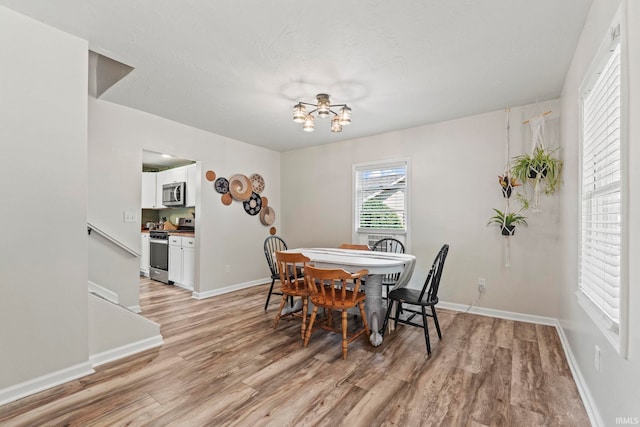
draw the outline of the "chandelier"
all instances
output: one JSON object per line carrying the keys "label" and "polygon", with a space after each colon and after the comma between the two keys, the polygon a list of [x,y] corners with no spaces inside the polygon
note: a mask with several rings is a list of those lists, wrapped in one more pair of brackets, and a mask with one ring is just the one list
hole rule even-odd
{"label": "chandelier", "polygon": [[[332,132],[341,132],[343,126],[351,124],[351,109],[345,104],[331,104],[330,99],[328,94],[319,94],[316,96],[317,104],[313,104],[304,102],[298,102],[293,109],[293,121],[296,123],[303,123],[303,130],[307,132],[313,132],[315,127],[315,118],[313,114],[316,113],[319,118],[328,118],[333,114],[330,128]],[[337,113],[331,109],[335,107],[342,107]],[[309,106],[314,107],[311,111],[307,112],[305,106]]]}

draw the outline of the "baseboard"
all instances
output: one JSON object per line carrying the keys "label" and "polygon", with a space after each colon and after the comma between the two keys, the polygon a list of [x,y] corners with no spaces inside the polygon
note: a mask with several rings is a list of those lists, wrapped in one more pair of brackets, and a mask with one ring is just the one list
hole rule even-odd
{"label": "baseboard", "polygon": [[89,292],[94,293],[105,299],[119,305],[119,299],[118,294],[92,281],[88,281],[88,288]]}
{"label": "baseboard", "polygon": [[579,393],[581,397],[587,413],[592,425],[596,427],[605,426],[605,424],[602,419],[584,378],[582,374],[576,359],[572,351],[565,333],[559,321],[557,321],[556,328],[564,350],[571,371]]}
{"label": "baseboard", "polygon": [[106,363],[114,361],[137,353],[161,346],[163,343],[163,339],[161,335],[158,335],[153,337],[129,344],[123,346],[90,356],[89,361],[94,368]]}
{"label": "baseboard", "polygon": [[203,292],[193,292],[192,297],[196,299],[202,299],[209,298],[215,296],[220,295],[239,290],[261,285],[266,283],[270,283],[271,279],[269,278],[266,278],[238,284]]}
{"label": "baseboard", "polygon": [[84,362],[79,364],[38,377],[0,390],[0,406],[39,392],[59,385],[94,373],[90,362]]}
{"label": "baseboard", "polygon": [[453,311],[466,312],[479,315],[519,321],[552,326],[557,326],[557,319],[549,317],[525,314],[507,311],[472,306],[470,309],[468,305],[440,301],[437,306],[439,308],[448,309]]}
{"label": "baseboard", "polygon": [[589,390],[572,351],[565,333],[558,319],[548,317],[518,313],[506,311],[490,309],[479,307],[470,307],[467,305],[440,301],[436,307],[440,308],[486,316],[550,326],[554,326],[557,331],[571,371],[586,411],[593,426],[599,427],[605,425],[602,420]]}

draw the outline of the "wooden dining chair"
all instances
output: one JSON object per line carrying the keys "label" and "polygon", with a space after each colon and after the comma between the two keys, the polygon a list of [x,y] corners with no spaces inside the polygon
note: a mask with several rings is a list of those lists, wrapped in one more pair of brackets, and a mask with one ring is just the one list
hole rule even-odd
{"label": "wooden dining chair", "polygon": [[[379,240],[374,243],[371,250],[375,252],[398,253],[405,253],[405,248],[402,242],[394,238],[387,237]],[[396,284],[400,276],[400,273],[385,274],[382,279],[382,284],[385,290],[383,300],[388,298],[389,289]]]}
{"label": "wooden dining chair", "polygon": [[[404,287],[392,290],[389,294],[389,302],[381,333],[383,337],[390,319],[394,321],[394,327],[399,323],[417,327],[423,328],[426,346],[428,355],[431,355],[431,349],[427,319],[429,317],[433,318],[439,339],[443,339],[439,324],[435,307],[439,300],[437,296],[444,264],[449,250],[449,244],[444,244],[438,253],[434,261],[423,286],[421,290],[408,288]],[[413,318],[417,315],[421,315],[422,319],[422,324],[413,322]],[[412,314],[407,318],[401,318],[399,314],[407,312]],[[420,312],[414,308],[407,308],[402,305],[420,306]],[[394,303],[398,306],[393,317],[392,314]],[[430,313],[426,312],[426,307],[430,307]]]}
{"label": "wooden dining chair", "polygon": [[[365,295],[359,291],[362,276],[368,274],[368,270],[362,270],[353,274],[341,269],[328,269],[318,268],[308,265],[305,269],[305,277],[311,293],[310,298],[313,309],[305,335],[304,344],[306,348],[310,338],[319,307],[329,310],[341,311],[341,331],[334,328],[332,322],[323,327],[337,333],[342,333],[342,358],[347,359],[347,345],[365,332],[368,337],[370,332],[364,307]],[[347,309],[358,307],[362,318],[363,328],[351,334],[348,333],[348,316]],[[353,287],[347,287],[348,280]]]}
{"label": "wooden dining chair", "polygon": [[[289,297],[292,298],[298,297],[302,298],[302,314],[301,339],[305,339],[305,333],[307,322],[308,303],[310,290],[305,281],[304,272],[310,259],[301,253],[293,253],[276,251],[276,258],[277,265],[280,276],[282,299],[274,323],[274,329],[276,328],[282,316],[282,312]],[[291,315],[298,315],[295,311]]]}
{"label": "wooden dining chair", "polygon": [[370,250],[369,246],[362,244],[348,244],[344,243],[346,244],[342,244],[337,248],[341,249],[360,250],[366,250],[366,251]]}
{"label": "wooden dining chair", "polygon": [[273,292],[275,281],[280,279],[280,274],[274,255],[276,251],[283,251],[288,249],[284,240],[281,237],[273,235],[266,238],[263,245],[265,257],[267,261],[271,274],[271,283],[266,300],[264,308],[266,312],[272,294],[281,295],[281,292]]}

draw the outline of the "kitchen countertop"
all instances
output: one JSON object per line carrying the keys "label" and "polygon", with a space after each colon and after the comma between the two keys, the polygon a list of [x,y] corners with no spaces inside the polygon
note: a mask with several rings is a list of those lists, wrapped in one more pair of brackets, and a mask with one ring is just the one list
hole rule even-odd
{"label": "kitchen countertop", "polygon": [[195,232],[190,232],[192,231],[186,232],[182,231],[170,230],[150,230],[145,228],[141,228],[141,233],[148,233],[151,231],[167,231],[169,235],[178,235],[188,237],[195,237]]}

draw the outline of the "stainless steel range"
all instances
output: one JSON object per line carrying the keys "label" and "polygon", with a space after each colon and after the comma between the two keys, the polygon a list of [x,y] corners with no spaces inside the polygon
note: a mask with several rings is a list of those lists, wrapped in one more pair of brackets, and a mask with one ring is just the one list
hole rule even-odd
{"label": "stainless steel range", "polygon": [[165,283],[169,284],[168,273],[168,231],[156,230],[154,231],[150,231],[150,238],[149,242],[150,246],[150,278]]}
{"label": "stainless steel range", "polygon": [[[154,280],[169,284],[169,271],[168,273],[169,257],[169,232],[165,230],[151,230],[150,233],[150,278]],[[192,218],[177,218],[177,230],[172,230],[171,233],[193,233],[195,230],[195,220]]]}

